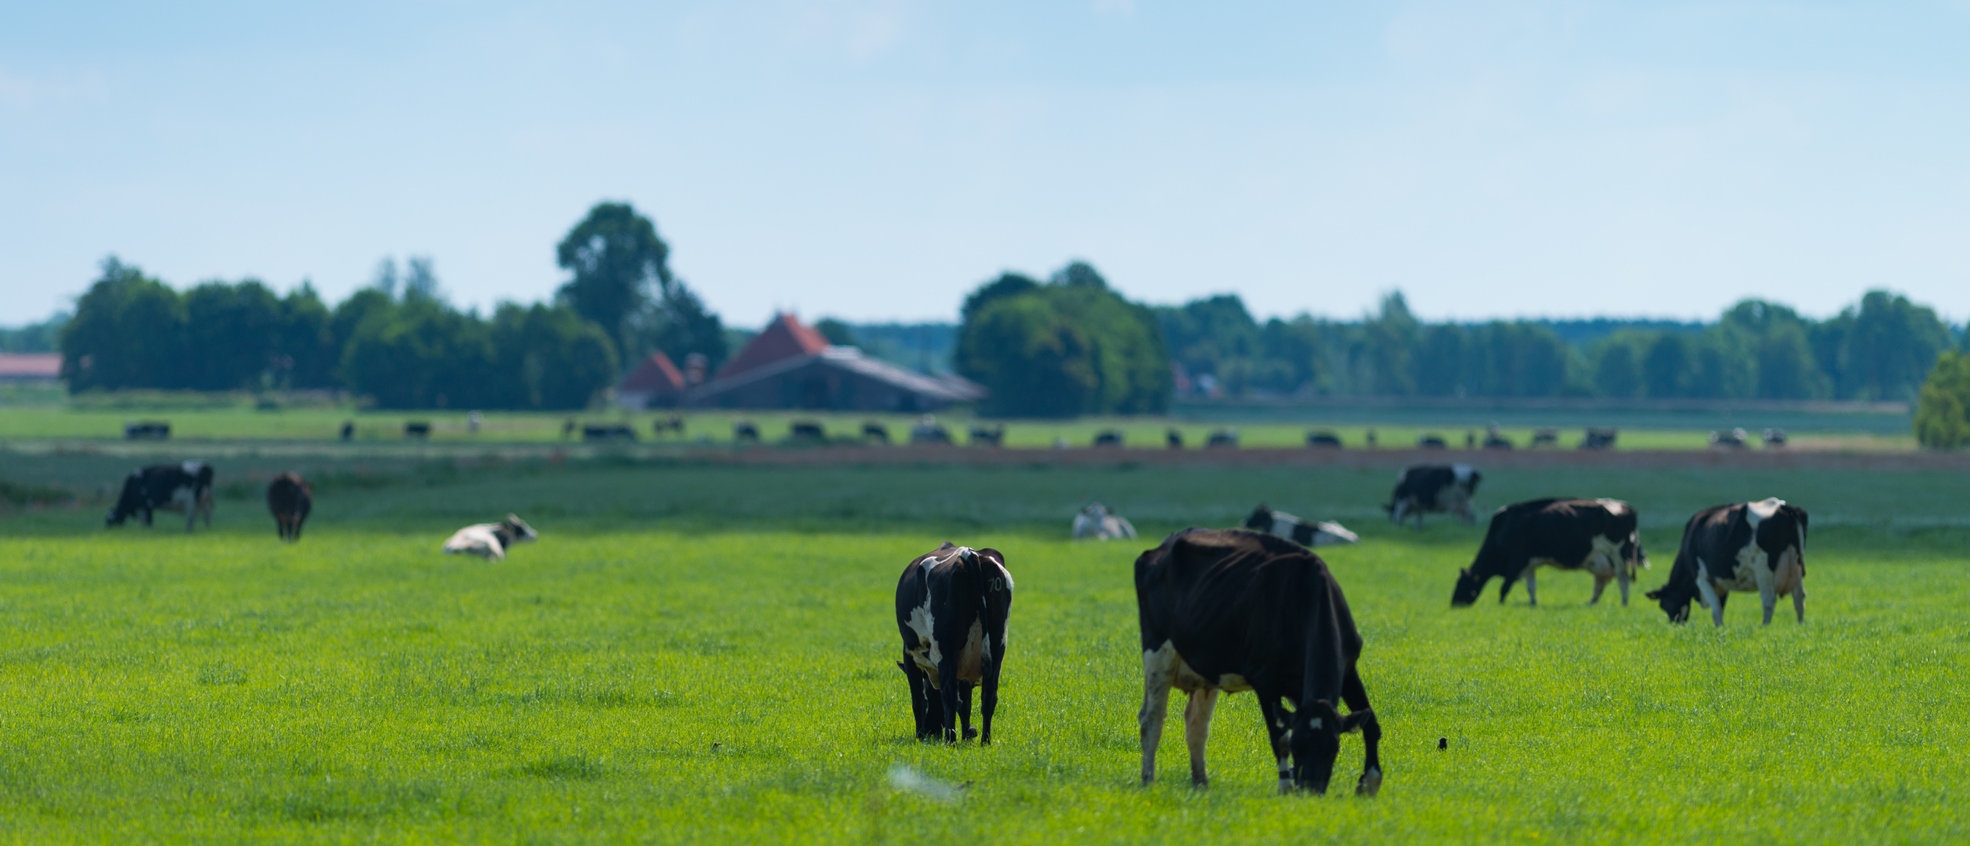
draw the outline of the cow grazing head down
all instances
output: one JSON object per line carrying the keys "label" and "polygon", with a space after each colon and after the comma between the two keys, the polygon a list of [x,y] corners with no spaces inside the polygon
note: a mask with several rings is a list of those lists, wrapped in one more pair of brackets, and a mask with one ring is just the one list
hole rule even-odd
{"label": "cow grazing head down", "polygon": [[1658,602],[1671,624],[1688,621],[1691,603],[1700,603],[1712,612],[1713,624],[1721,626],[1725,602],[1731,590],[1759,592],[1766,624],[1770,624],[1777,596],[1790,594],[1798,620],[1803,623],[1805,556],[1809,519],[1806,510],[1774,497],[1759,501],[1715,506],[1695,513],[1686,525],[1680,549],[1666,584],[1645,596]]}
{"label": "cow grazing head down", "polygon": [[[994,549],[961,547],[948,543],[909,562],[898,582],[894,606],[904,651],[898,665],[908,680],[918,740],[940,739],[951,743],[977,736],[982,744],[990,744],[1000,673],[1007,649],[1006,632],[1014,585],[1001,553]],[[982,735],[971,728],[971,695],[975,686],[982,693]]]}
{"label": "cow grazing head down", "polygon": [[1565,571],[1588,570],[1596,579],[1592,603],[1596,605],[1608,581],[1619,582],[1624,607],[1628,602],[1629,586],[1641,568],[1649,567],[1638,536],[1638,514],[1628,503],[1611,499],[1588,500],[1547,498],[1516,503],[1496,510],[1472,566],[1459,570],[1451,605],[1461,608],[1475,603],[1487,583],[1494,578],[1502,579],[1498,601],[1504,602],[1515,582],[1525,580],[1530,604],[1537,604],[1534,571],[1543,565]]}
{"label": "cow grazing head down", "polygon": [[213,502],[214,471],[211,465],[197,461],[186,461],[181,464],[148,466],[132,472],[125,479],[117,501],[105,518],[106,527],[120,526],[132,517],[141,517],[145,526],[152,526],[154,510],[184,510],[187,517],[186,531],[191,531],[194,522],[201,513],[210,527]]}

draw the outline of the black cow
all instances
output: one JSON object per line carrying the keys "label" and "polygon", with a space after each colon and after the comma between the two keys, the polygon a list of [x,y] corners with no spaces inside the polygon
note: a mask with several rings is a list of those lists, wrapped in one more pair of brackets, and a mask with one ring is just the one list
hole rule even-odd
{"label": "black cow", "polygon": [[133,472],[126,478],[117,502],[106,516],[106,526],[120,526],[131,517],[140,515],[145,526],[152,526],[154,510],[185,510],[187,517],[186,529],[190,532],[197,517],[202,513],[209,529],[213,505],[214,468],[202,462],[188,461],[178,465],[153,465]]}
{"label": "black cow", "polygon": [[1480,473],[1467,464],[1449,465],[1417,465],[1404,469],[1385,509],[1390,515],[1392,522],[1399,524],[1412,513],[1415,517],[1417,528],[1422,529],[1422,520],[1424,512],[1451,512],[1459,514],[1468,522],[1476,522],[1470,500],[1482,478]]}
{"label": "black cow", "polygon": [[1628,503],[1610,499],[1545,499],[1519,502],[1499,509],[1492,517],[1487,534],[1472,565],[1460,571],[1452,599],[1453,606],[1471,606],[1492,578],[1503,578],[1498,598],[1502,604],[1515,581],[1523,577],[1530,605],[1536,605],[1535,570],[1542,565],[1568,571],[1585,569],[1596,577],[1591,604],[1597,604],[1610,579],[1619,583],[1623,607],[1629,603],[1629,586],[1638,569],[1650,566],[1638,538],[1638,514]]}
{"label": "black cow", "polygon": [[[1146,695],[1139,715],[1143,784],[1151,784],[1171,687],[1190,692],[1184,718],[1193,785],[1207,785],[1204,750],[1218,693],[1251,690],[1256,693],[1276,761],[1281,793],[1294,786],[1323,794],[1331,779],[1342,733],[1362,730],[1367,753],[1356,794],[1375,795],[1382,779],[1378,750],[1381,733],[1356,667],[1363,644],[1343,595],[1323,561],[1311,551],[1282,538],[1240,530],[1190,529],[1175,533],[1136,560],[1135,571]],[[1343,717],[1336,709],[1344,701],[1351,712]]]}
{"label": "black cow", "polygon": [[975,425],[971,426],[969,432],[970,444],[974,446],[987,446],[996,447],[1002,445],[1005,431],[1004,426],[1000,424],[990,427]]}
{"label": "black cow", "polygon": [[[1008,619],[1014,585],[1001,553],[989,548],[975,550],[946,543],[936,550],[911,561],[899,580],[896,593],[896,618],[903,645],[903,660],[897,663],[908,678],[918,740],[940,737],[946,742],[958,742],[960,725],[963,738],[979,737],[981,744],[990,744],[1000,676],[1005,656]],[[982,689],[982,735],[970,726],[972,688]]]}
{"label": "black cow", "polygon": [[1124,437],[1121,431],[1112,429],[1098,432],[1091,443],[1096,447],[1120,447],[1124,445]]}
{"label": "black cow", "polygon": [[1714,625],[1721,626],[1725,602],[1730,591],[1759,591],[1765,624],[1770,624],[1778,595],[1791,594],[1798,621],[1803,623],[1805,593],[1802,582],[1805,575],[1804,552],[1808,530],[1808,512],[1774,497],[1761,501],[1716,506],[1697,512],[1686,525],[1682,543],[1666,585],[1645,595],[1658,601],[1672,623],[1686,622],[1691,601],[1699,601],[1711,611]]}
{"label": "black cow", "polygon": [[862,424],[861,432],[863,440],[868,443],[888,444],[890,440],[887,427],[878,422],[869,421]]}
{"label": "black cow", "polygon": [[1309,431],[1306,436],[1307,447],[1343,448],[1343,443],[1339,435],[1329,430]]}
{"label": "black cow", "polygon": [[311,510],[312,505],[311,486],[297,474],[289,472],[278,475],[270,482],[267,493],[268,506],[277,523],[277,533],[282,540],[298,541],[301,535],[302,527]]}

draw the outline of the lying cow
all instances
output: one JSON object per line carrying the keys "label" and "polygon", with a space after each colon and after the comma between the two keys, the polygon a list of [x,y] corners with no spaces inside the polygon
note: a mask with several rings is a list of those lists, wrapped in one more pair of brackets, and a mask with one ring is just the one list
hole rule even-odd
{"label": "lying cow", "polygon": [[1131,523],[1125,518],[1111,513],[1099,502],[1088,504],[1076,517],[1072,526],[1072,538],[1077,539],[1094,538],[1104,540],[1115,538],[1134,539],[1137,535]]}
{"label": "lying cow", "polygon": [[206,527],[210,528],[213,505],[214,469],[209,465],[195,460],[175,465],[155,465],[142,468],[127,475],[117,502],[105,517],[105,526],[119,526],[133,516],[141,516],[144,527],[152,526],[154,510],[184,510],[187,518],[186,531],[191,532],[198,516],[203,514]]}
{"label": "lying cow", "polygon": [[311,486],[297,474],[289,472],[278,475],[270,482],[267,493],[268,508],[277,522],[277,533],[282,540],[299,541],[303,525],[312,508]]}
{"label": "lying cow", "polygon": [[1587,570],[1596,577],[1590,605],[1597,604],[1609,580],[1618,581],[1624,608],[1629,602],[1629,586],[1638,569],[1650,566],[1638,538],[1638,514],[1628,503],[1610,499],[1548,499],[1525,501],[1501,508],[1493,515],[1486,536],[1471,567],[1461,570],[1453,593],[1452,606],[1471,606],[1492,578],[1503,578],[1498,598],[1502,604],[1515,581],[1523,577],[1530,605],[1536,605],[1535,569],[1548,565],[1562,571]]}
{"label": "lying cow", "polygon": [[1357,543],[1359,539],[1357,535],[1335,521],[1308,521],[1287,513],[1273,510],[1261,502],[1244,523],[1244,528],[1283,537],[1310,548],[1325,546]]}
{"label": "lying cow", "polygon": [[509,513],[502,522],[470,525],[455,532],[443,545],[443,551],[448,554],[472,554],[491,560],[503,560],[507,550],[517,543],[535,540],[539,536],[531,527],[515,515]]}
{"label": "lying cow", "polygon": [[1666,585],[1645,595],[1658,601],[1672,623],[1686,622],[1693,599],[1711,611],[1714,625],[1721,626],[1725,602],[1730,591],[1759,591],[1765,624],[1770,624],[1778,595],[1791,595],[1798,621],[1803,623],[1805,593],[1802,582],[1805,575],[1804,552],[1808,528],[1807,511],[1778,499],[1769,498],[1762,501],[1716,506],[1697,512],[1686,525],[1682,543]]}
{"label": "lying cow", "polygon": [[1409,467],[1403,471],[1385,509],[1394,523],[1399,524],[1410,515],[1414,514],[1418,530],[1422,528],[1423,514],[1427,512],[1447,512],[1459,514],[1468,522],[1476,522],[1471,501],[1482,475],[1467,464],[1448,465],[1421,465]]}
{"label": "lying cow", "polygon": [[[998,550],[958,547],[947,542],[934,551],[911,561],[900,577],[896,592],[896,620],[903,644],[903,658],[898,664],[908,679],[918,740],[941,737],[947,743],[978,736],[982,745],[990,743],[1000,674],[1006,652],[1007,626],[1014,582]],[[972,688],[982,689],[982,734],[970,728]]]}
{"label": "lying cow", "polygon": [[[1143,784],[1151,784],[1171,686],[1190,692],[1184,718],[1193,785],[1206,785],[1205,748],[1211,718],[1219,692],[1255,691],[1277,765],[1281,793],[1293,786],[1323,794],[1331,779],[1341,734],[1361,729],[1366,747],[1364,770],[1357,783],[1356,794],[1375,795],[1382,779],[1378,750],[1381,733],[1356,667],[1363,643],[1341,591],[1322,560],[1308,549],[1278,537],[1239,530],[1190,529],[1174,534],[1136,559],[1135,572],[1144,667],[1145,697],[1139,716]],[[1335,707],[1344,701],[1351,712],[1343,717]]]}

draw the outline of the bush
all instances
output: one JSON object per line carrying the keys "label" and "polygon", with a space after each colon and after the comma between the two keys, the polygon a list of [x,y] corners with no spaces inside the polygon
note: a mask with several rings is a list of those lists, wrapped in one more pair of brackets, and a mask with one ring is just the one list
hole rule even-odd
{"label": "bush", "polygon": [[1946,352],[1940,355],[1920,390],[1914,417],[1914,429],[1917,440],[1922,446],[1934,449],[1952,449],[1970,445],[1970,397],[1970,353]]}

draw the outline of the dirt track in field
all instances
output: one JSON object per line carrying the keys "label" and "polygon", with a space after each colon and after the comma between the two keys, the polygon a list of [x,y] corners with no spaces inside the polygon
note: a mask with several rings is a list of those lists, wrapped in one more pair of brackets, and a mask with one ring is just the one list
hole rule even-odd
{"label": "dirt track in field", "polygon": [[712,463],[784,466],[886,466],[911,465],[1020,466],[1296,467],[1398,468],[1416,464],[1468,463],[1481,468],[1528,469],[1574,467],[1653,469],[1703,468],[1760,470],[1939,471],[1970,472],[1970,453],[1819,451],[1786,449],[1727,451],[1431,450],[1409,449],[1351,450],[1327,449],[1192,449],[1180,450],[1129,448],[1018,449],[959,447],[879,447],[841,446],[808,448],[768,447],[692,454],[691,458]]}

